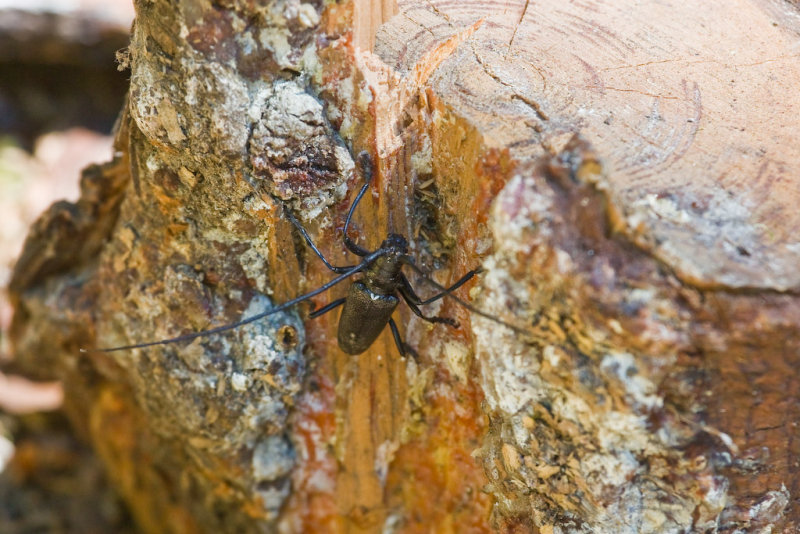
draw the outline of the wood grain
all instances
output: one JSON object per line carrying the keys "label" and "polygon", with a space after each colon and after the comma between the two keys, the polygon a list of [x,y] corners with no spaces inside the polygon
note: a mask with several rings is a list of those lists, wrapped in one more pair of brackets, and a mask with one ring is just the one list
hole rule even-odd
{"label": "wood grain", "polygon": [[620,229],[673,268],[683,280],[702,287],[795,290],[800,286],[799,253],[796,230],[800,225],[796,180],[800,167],[797,83],[800,79],[800,56],[796,47],[797,13],[786,3],[754,1],[704,3],[702,7],[678,2],[587,2],[567,7],[561,2],[402,2],[403,15],[381,28],[376,52],[401,73],[409,69],[437,43],[480,20],[484,23],[473,37],[441,65],[429,83],[439,97],[476,125],[494,146],[510,148],[518,157],[537,157],[549,147],[559,147],[571,132],[580,131],[598,149],[607,170],[607,188],[620,212]]}

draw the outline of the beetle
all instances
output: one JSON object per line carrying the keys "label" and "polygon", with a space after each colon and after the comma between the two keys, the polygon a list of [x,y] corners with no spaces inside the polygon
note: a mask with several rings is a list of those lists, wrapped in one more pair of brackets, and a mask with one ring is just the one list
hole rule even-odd
{"label": "beetle", "polygon": [[323,255],[304,228],[288,208],[284,208],[286,216],[302,235],[306,243],[328,269],[339,275],[316,289],[262,312],[234,323],[162,340],[107,348],[93,349],[103,353],[176,343],[228,331],[290,308],[323,292],[358,273],[362,273],[362,277],[351,284],[347,295],[311,312],[309,317],[314,318],[343,305],[343,309],[339,320],[337,340],[341,350],[352,355],[361,354],[369,348],[388,324],[399,352],[403,356],[409,353],[417,359],[416,351],[403,342],[396,324],[391,316],[402,298],[415,315],[428,322],[458,327],[458,323],[451,318],[425,315],[419,308],[447,296],[473,312],[516,330],[516,327],[478,309],[458,298],[451,293],[479,273],[481,269],[472,269],[447,289],[427,278],[422,278],[440,292],[424,300],[418,297],[401,267],[408,266],[421,275],[425,275],[408,255],[408,243],[406,237],[391,232],[377,250],[370,251],[358,245],[349,235],[349,228],[355,210],[371,184],[372,176],[372,160],[365,150],[357,156],[357,165],[365,181],[349,209],[344,228],[344,246],[352,253],[362,258],[358,264],[350,266],[334,266]]}

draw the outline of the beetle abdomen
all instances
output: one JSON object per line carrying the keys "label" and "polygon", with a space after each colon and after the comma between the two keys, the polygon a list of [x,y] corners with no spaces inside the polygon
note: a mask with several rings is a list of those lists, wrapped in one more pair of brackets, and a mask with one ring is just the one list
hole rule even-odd
{"label": "beetle abdomen", "polygon": [[399,302],[398,298],[393,295],[380,295],[370,291],[360,280],[351,284],[339,321],[338,330],[338,344],[344,352],[354,355],[360,354],[366,350],[382,332]]}

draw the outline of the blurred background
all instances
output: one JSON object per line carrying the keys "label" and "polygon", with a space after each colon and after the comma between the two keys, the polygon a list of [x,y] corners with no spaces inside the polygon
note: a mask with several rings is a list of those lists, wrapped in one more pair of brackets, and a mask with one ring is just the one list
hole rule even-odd
{"label": "blurred background", "polygon": [[30,225],[52,202],[63,199],[74,201],[78,198],[80,170],[90,163],[107,161],[111,158],[112,128],[121,108],[130,72],[118,70],[116,54],[126,48],[134,14],[131,0],[0,0],[0,534],[67,532],[133,532],[127,512],[108,488],[98,460],[72,433],[59,409],[62,397],[60,383],[34,383],[14,373],[13,351],[6,334],[12,314],[6,287]]}

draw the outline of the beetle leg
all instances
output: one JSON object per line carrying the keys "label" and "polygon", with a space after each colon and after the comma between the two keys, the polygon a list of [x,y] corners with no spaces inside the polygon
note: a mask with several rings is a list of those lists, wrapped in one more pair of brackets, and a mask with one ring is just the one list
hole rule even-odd
{"label": "beetle leg", "polygon": [[451,318],[436,316],[427,316],[423,314],[417,305],[413,302],[412,297],[416,297],[416,295],[409,295],[406,288],[401,286],[398,290],[406,303],[415,315],[428,322],[447,324],[450,326],[457,328],[459,326],[458,322]]}
{"label": "beetle leg", "polygon": [[408,279],[401,273],[401,280],[403,289],[407,292],[406,301],[410,301],[419,306],[426,305],[442,298],[460,287],[472,278],[477,274],[483,270],[479,268],[470,271],[463,276],[455,283],[434,296],[424,300],[420,299],[416,294]]}
{"label": "beetle leg", "polygon": [[396,324],[391,317],[388,322],[391,329],[396,346],[402,357],[405,357],[408,353],[416,360],[414,361],[419,361],[419,355],[414,349],[404,342],[403,342]]}

